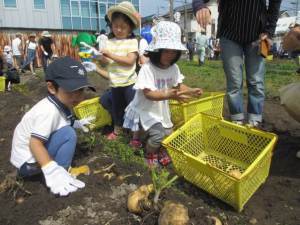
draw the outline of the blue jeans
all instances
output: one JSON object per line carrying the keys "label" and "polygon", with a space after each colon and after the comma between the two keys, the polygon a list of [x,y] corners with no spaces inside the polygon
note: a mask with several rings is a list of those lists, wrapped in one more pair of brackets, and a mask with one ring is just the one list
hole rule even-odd
{"label": "blue jeans", "polygon": [[111,89],[107,90],[102,94],[102,96],[100,98],[100,102],[104,109],[106,109],[110,114],[111,116],[112,114],[112,93]]}
{"label": "blue jeans", "polygon": [[[73,127],[69,126],[65,126],[54,132],[53,132],[48,140],[45,144],[46,149],[47,149],[50,156],[53,160],[57,162],[57,164],[67,169],[71,166],[71,164],[75,151],[77,140],[77,136],[75,131]],[[29,163],[25,162],[20,168],[19,171],[19,175],[23,177],[27,177],[35,175],[41,173],[40,166],[36,163]]]}
{"label": "blue jeans", "polygon": [[253,121],[262,122],[262,117],[263,107],[265,96],[264,82],[265,66],[264,59],[258,53],[258,46],[252,43],[244,45],[235,42],[221,37],[220,41],[222,62],[223,60],[223,66],[227,82],[227,98],[232,121],[233,120],[244,120],[243,99],[243,65],[245,65],[246,78],[248,93],[248,106],[247,104],[248,121]]}

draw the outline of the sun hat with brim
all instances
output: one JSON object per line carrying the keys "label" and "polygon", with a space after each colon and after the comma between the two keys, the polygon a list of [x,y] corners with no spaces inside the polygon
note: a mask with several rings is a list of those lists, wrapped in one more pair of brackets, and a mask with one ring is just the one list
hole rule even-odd
{"label": "sun hat with brim", "polygon": [[135,28],[139,28],[140,27],[141,19],[140,15],[136,10],[134,6],[130,2],[126,1],[125,1],[115,6],[111,6],[108,10],[107,15],[110,22],[111,22],[112,18],[112,14],[116,12],[119,12],[124,14],[128,16],[135,26]]}
{"label": "sun hat with brim", "polygon": [[161,21],[151,29],[152,36],[152,40],[149,45],[145,50],[150,52],[157,51],[160,49],[169,49],[183,51],[187,51],[187,48],[182,44],[181,39],[181,30],[178,24],[168,21]]}
{"label": "sun hat with brim", "polygon": [[47,81],[55,81],[59,86],[60,87],[66,91],[70,92],[78,90],[87,87],[91,89],[92,91],[96,91],[94,87],[88,83],[87,74],[87,72],[83,65],[79,62],[75,60],[68,56],[57,59],[53,62],[47,67],[45,79]]}
{"label": "sun hat with brim", "polygon": [[31,37],[36,37],[36,34],[34,33],[32,33],[28,36]]}
{"label": "sun hat with brim", "polygon": [[45,37],[51,37],[51,34],[47,31],[43,31],[41,35]]}
{"label": "sun hat with brim", "polygon": [[5,45],[3,51],[6,52],[7,52],[12,50],[10,46],[6,45],[6,47]]}

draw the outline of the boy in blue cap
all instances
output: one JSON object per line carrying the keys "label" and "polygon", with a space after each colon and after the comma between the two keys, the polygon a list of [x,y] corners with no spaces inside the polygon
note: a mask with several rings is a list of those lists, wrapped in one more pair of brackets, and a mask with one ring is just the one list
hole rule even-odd
{"label": "boy in blue cap", "polygon": [[29,177],[38,174],[42,172],[45,178],[46,184],[52,193],[65,196],[72,192],[75,192],[78,188],[82,188],[86,185],[77,179],[73,178],[67,170],[70,167],[75,150],[77,139],[74,128],[86,128],[85,125],[90,124],[91,118],[82,120],[75,120],[70,110],[83,100],[84,88],[88,87],[95,92],[95,88],[89,85],[86,71],[82,64],[69,57],[63,57],[50,64],[46,71],[46,80],[48,92],[48,96],[43,99],[33,106],[23,117],[21,121],[15,129],[13,137],[10,162],[18,169],[18,174],[23,177]]}

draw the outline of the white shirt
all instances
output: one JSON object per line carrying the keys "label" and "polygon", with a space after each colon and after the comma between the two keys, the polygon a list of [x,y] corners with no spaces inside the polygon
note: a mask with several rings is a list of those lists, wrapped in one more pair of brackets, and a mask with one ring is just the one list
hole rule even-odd
{"label": "white shirt", "polygon": [[21,55],[20,48],[19,50],[21,43],[21,39],[19,38],[15,38],[14,40],[13,38],[12,45],[12,49],[13,55]]}
{"label": "white shirt", "polygon": [[70,125],[70,122],[58,108],[46,98],[44,98],[35,105],[25,114],[20,122],[15,129],[12,142],[12,148],[10,161],[15,167],[20,168],[25,162],[32,163],[36,162],[36,160],[31,152],[29,145],[30,140],[31,136],[37,137],[42,140],[46,142],[52,133],[57,130],[67,125]]}
{"label": "white shirt", "polygon": [[143,55],[145,53],[145,49],[148,47],[148,43],[143,37],[141,40],[140,38],[139,47],[139,55]]}
{"label": "white shirt", "polygon": [[108,37],[104,34],[102,34],[98,36],[96,41],[98,44],[98,49],[101,50],[105,48],[106,47],[106,43],[108,39]]}
{"label": "white shirt", "polygon": [[135,96],[133,100],[126,109],[126,113],[132,114],[128,111],[132,110],[136,113],[138,113],[140,122],[144,130],[147,131],[150,127],[156,123],[162,123],[164,128],[170,128],[174,125],[172,124],[168,100],[154,101],[150,100],[146,98],[143,92],[144,89],[149,89],[153,91],[170,89],[170,88],[178,86],[183,81],[184,77],[181,73],[177,65],[175,64],[166,69],[161,69],[155,66],[150,62],[143,65],[139,73],[137,81],[134,86],[136,92]]}
{"label": "white shirt", "polygon": [[4,52],[4,57],[7,64],[13,65],[13,56],[11,51],[7,52]]}
{"label": "white shirt", "polygon": [[[27,41],[26,44],[28,45],[28,49],[35,50],[37,47],[37,43],[29,41]],[[28,42],[29,42],[29,43],[28,44]]]}

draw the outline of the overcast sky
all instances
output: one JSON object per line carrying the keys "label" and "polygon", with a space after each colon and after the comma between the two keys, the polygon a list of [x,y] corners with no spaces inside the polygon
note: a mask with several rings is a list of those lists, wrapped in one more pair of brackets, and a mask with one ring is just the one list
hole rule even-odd
{"label": "overcast sky", "polygon": [[[157,14],[159,12],[160,14],[165,13],[168,11],[169,5],[169,0],[141,0],[141,13],[143,17],[146,16],[153,14]],[[293,2],[300,1],[300,0],[282,0],[281,10],[282,9],[286,9],[291,10],[296,8],[295,4],[293,5],[289,3]],[[174,6],[176,7],[182,5],[185,1],[185,0],[174,0]],[[190,3],[193,1],[191,0],[186,0],[187,1],[186,2]],[[299,2],[299,6],[300,8],[300,4]]]}

